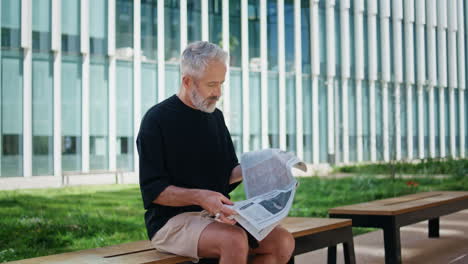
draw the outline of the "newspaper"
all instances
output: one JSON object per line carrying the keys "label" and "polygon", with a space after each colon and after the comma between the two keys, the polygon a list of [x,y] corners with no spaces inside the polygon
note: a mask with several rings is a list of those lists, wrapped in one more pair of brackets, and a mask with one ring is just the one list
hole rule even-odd
{"label": "newspaper", "polygon": [[238,214],[234,216],[234,219],[259,241],[263,240],[275,226],[277,226],[281,220],[287,216],[292,204],[297,186],[297,182],[292,175],[291,169],[295,167],[305,172],[307,169],[305,164],[297,158],[294,154],[276,149],[266,149],[258,151],[246,153],[241,156],[241,165],[246,196],[247,200],[234,203],[232,207]]}

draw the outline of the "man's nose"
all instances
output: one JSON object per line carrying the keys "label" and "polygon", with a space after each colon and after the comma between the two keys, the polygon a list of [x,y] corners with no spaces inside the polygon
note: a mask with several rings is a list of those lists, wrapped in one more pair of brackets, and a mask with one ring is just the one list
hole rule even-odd
{"label": "man's nose", "polygon": [[221,85],[217,86],[216,87],[213,91],[213,96],[220,97],[222,93]]}

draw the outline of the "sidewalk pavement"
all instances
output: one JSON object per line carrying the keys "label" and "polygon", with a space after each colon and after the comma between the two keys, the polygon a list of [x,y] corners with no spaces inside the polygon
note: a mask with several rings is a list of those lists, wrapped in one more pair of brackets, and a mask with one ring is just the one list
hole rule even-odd
{"label": "sidewalk pavement", "polygon": [[[428,238],[428,234],[427,221],[408,226],[401,228],[402,259],[404,264],[468,264],[468,209],[457,213],[445,216],[440,218],[440,238]],[[383,234],[382,230],[379,230],[354,237],[354,241],[356,257],[356,262],[364,264],[384,264],[384,251]],[[326,263],[327,255],[327,249],[320,250],[301,255],[296,258],[296,263],[301,264],[305,264]],[[338,263],[344,263],[342,248],[339,244],[337,255]]]}

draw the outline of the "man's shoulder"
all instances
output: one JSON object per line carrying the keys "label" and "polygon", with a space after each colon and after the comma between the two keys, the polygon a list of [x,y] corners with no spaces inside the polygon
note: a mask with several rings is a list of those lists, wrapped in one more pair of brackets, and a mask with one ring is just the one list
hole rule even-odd
{"label": "man's shoulder", "polygon": [[142,128],[149,126],[153,126],[157,124],[162,124],[160,123],[164,122],[165,118],[169,114],[170,110],[170,105],[172,104],[171,100],[172,100],[170,96],[169,98],[168,98],[161,102],[156,104],[150,108],[149,108],[145,114],[142,119]]}

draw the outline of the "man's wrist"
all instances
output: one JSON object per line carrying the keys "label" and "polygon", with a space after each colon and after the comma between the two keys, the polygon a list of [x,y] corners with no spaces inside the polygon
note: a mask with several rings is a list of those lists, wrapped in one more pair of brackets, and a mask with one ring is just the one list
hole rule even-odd
{"label": "man's wrist", "polygon": [[190,198],[192,202],[196,205],[201,206],[203,198],[202,197],[203,190],[199,189],[194,189],[190,190]]}

